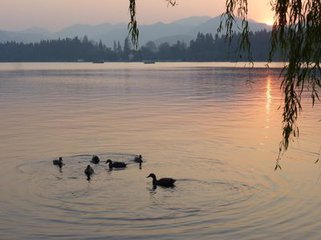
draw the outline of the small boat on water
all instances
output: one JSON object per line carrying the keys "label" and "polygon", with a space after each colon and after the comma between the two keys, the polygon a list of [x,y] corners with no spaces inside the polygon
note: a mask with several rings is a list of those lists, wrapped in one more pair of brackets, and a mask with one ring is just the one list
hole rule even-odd
{"label": "small boat on water", "polygon": [[142,63],[147,64],[155,64],[155,61],[151,60],[146,60]]}
{"label": "small boat on water", "polygon": [[105,62],[102,60],[96,60],[91,63],[98,64],[103,64]]}

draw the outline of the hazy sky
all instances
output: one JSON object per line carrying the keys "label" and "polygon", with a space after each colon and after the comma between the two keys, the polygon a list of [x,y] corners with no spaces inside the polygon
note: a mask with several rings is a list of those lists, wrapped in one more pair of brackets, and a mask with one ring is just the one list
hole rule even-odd
{"label": "hazy sky", "polygon": [[[114,23],[119,22],[128,22],[128,0],[1,0],[0,15],[0,29],[5,30],[22,30],[31,27],[42,27],[54,31],[70,25],[78,23],[97,24],[108,22]],[[225,0],[178,0],[179,5],[175,7],[168,7],[165,0],[137,0],[138,6],[138,19],[140,23],[147,24],[160,21],[165,22],[170,22],[174,20],[190,16],[216,16],[220,14],[224,11]],[[249,0],[249,17],[260,22],[271,22],[272,16],[271,8],[269,4],[270,0]]]}

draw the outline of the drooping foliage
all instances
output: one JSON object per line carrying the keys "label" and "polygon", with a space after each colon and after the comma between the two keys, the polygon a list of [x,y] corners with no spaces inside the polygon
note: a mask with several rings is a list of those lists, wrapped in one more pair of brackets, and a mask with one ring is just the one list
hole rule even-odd
{"label": "drooping foliage", "polygon": [[[279,162],[281,155],[288,149],[290,141],[299,136],[299,130],[297,122],[300,113],[302,109],[301,100],[303,93],[309,93],[312,99],[313,106],[316,100],[320,100],[318,95],[321,85],[321,70],[320,66],[321,54],[321,0],[273,0],[271,4],[274,14],[274,22],[272,30],[271,43],[271,49],[269,59],[270,60],[277,50],[281,50],[282,54],[287,61],[282,72],[282,79],[281,88],[284,94],[283,103],[283,133],[283,137],[279,149],[279,154],[276,165],[276,169],[280,167]],[[240,17],[242,20],[242,36],[244,40],[241,42],[240,46],[247,45],[248,41],[247,15],[248,9],[247,0],[226,0],[227,9],[223,15],[226,23],[226,34],[230,35],[231,28],[234,22],[235,17]]]}
{"label": "drooping foliage", "polygon": [[[272,42],[271,57],[278,47],[282,50],[288,61],[283,70],[283,80],[281,86],[284,94],[283,111],[283,139],[280,145],[280,154],[288,148],[290,140],[294,137],[299,136],[299,129],[297,123],[298,117],[302,109],[301,104],[301,97],[304,92],[309,93],[312,99],[313,106],[317,98],[319,101],[319,93],[321,85],[321,70],[320,66],[321,54],[321,0],[308,0],[304,1],[298,0],[276,0],[273,4],[273,9],[275,13],[272,35]],[[279,167],[278,161],[276,168]]]}
{"label": "drooping foliage", "polygon": [[132,42],[136,48],[138,45],[138,43],[139,31],[136,18],[136,0],[129,0],[129,6],[130,18],[130,22],[128,23],[128,27],[129,33],[131,37]]}
{"label": "drooping foliage", "polygon": [[[274,12],[274,22],[272,30],[270,59],[278,48],[282,51],[283,55],[287,61],[282,72],[282,76],[283,80],[281,86],[284,95],[283,102],[283,137],[280,143],[279,154],[276,165],[276,169],[280,168],[279,161],[282,154],[288,149],[290,141],[299,136],[299,130],[297,122],[300,113],[302,109],[301,102],[301,97],[304,92],[310,93],[313,106],[316,100],[320,100],[318,94],[321,87],[321,68],[320,64],[321,56],[321,0],[271,0],[271,6]],[[221,25],[219,29],[221,31],[225,29],[226,37],[230,40],[233,35],[233,26],[237,23],[237,18],[241,19],[241,28],[242,37],[239,43],[239,49],[248,51],[248,59],[251,60],[250,42],[249,37],[250,31],[247,18],[248,14],[248,0],[226,0],[226,7],[225,11],[222,15]],[[131,21],[130,26],[137,28],[137,23],[135,17],[135,0],[130,0],[130,8]],[[130,29],[134,41],[139,40],[135,34],[137,30]],[[167,0],[171,5],[175,5],[177,1]]]}

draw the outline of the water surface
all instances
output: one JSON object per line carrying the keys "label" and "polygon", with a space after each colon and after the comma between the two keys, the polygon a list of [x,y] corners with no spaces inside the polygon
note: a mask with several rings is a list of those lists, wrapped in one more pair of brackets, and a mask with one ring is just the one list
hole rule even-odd
{"label": "water surface", "polygon": [[[0,149],[1,155],[0,194],[0,239],[247,239],[318,239],[321,226],[320,164],[314,164],[320,148],[320,106],[315,106],[312,110],[310,100],[304,100],[304,111],[300,122],[301,132],[300,141],[293,144],[281,161],[282,171],[273,172],[281,134],[281,99],[279,74],[280,68],[265,69],[262,64],[251,70],[235,64],[193,63],[158,63],[154,65],[146,65],[138,63],[107,63],[103,64],[71,63],[18,63],[0,65]],[[127,170],[109,171],[104,163],[93,166],[96,172],[91,181],[87,181],[83,171],[90,161],[92,154],[98,154],[104,161],[108,158],[129,163]],[[178,179],[174,189],[152,188],[151,180],[145,178],[152,171],[159,177],[170,176]],[[65,165],[61,171],[52,165],[52,160],[60,156],[64,157]],[[141,169],[132,160],[135,154],[142,154],[145,160]]]}

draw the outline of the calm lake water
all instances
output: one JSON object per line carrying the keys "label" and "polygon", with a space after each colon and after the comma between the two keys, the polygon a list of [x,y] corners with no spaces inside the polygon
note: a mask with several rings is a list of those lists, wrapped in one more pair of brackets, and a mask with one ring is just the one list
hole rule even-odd
{"label": "calm lake water", "polygon": [[[321,164],[315,164],[320,147],[321,119],[320,104],[311,109],[311,100],[304,100],[304,110],[300,123],[301,136],[299,141],[294,143],[281,161],[282,171],[274,171],[275,161],[281,136],[281,99],[279,74],[281,69],[259,67],[249,70],[241,65],[212,63],[158,63],[153,65],[118,63],[93,64],[89,63],[52,63],[37,64],[17,63],[13,64],[0,64],[0,150],[1,154],[0,187],[0,239],[200,239],[320,239],[321,227]],[[89,183],[83,172],[93,154],[97,154],[103,160],[110,159],[129,162],[127,170],[109,171],[104,163],[94,166],[95,174]],[[176,187],[171,189],[158,188],[153,190],[151,180],[145,178],[151,171],[159,177],[172,177],[177,179]],[[66,163],[61,172],[51,162],[61,155]],[[142,169],[131,161],[135,154],[142,154],[144,158]]]}

